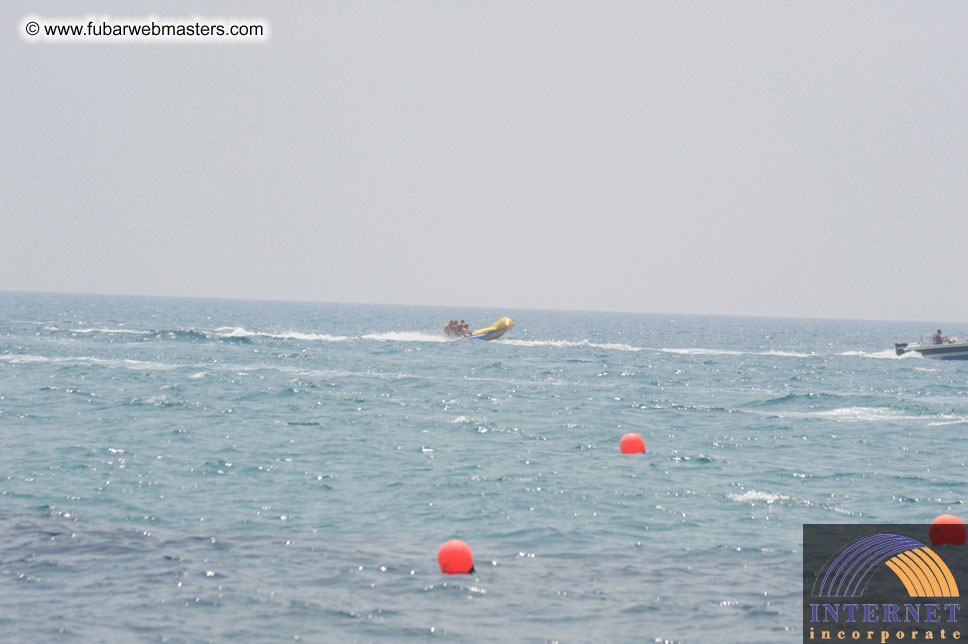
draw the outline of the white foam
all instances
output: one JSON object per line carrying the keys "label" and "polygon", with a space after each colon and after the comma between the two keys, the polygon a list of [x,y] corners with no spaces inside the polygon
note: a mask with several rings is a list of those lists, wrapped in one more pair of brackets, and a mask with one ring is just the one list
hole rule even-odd
{"label": "white foam", "polygon": [[5,354],[0,355],[0,360],[13,364],[33,363],[50,362],[49,358],[43,356],[27,355]]}
{"label": "white foam", "polygon": [[453,424],[461,424],[474,422],[473,420],[467,417],[462,415],[457,417],[450,422]]}
{"label": "white foam", "polygon": [[82,329],[71,329],[70,332],[75,333],[81,333],[86,334],[90,333],[113,334],[149,335],[152,333],[150,331],[146,331],[126,329],[96,328],[86,328]]}
{"label": "white foam", "polygon": [[272,333],[266,332],[250,331],[242,327],[220,327],[214,330],[217,337],[226,338],[248,338],[265,337],[279,339],[292,339],[306,341],[323,341],[336,342],[350,340],[350,336],[339,336],[326,334],[297,332],[293,330],[280,333]]}
{"label": "white foam", "polygon": [[735,501],[746,503],[761,502],[768,504],[772,504],[779,501],[782,502],[792,500],[789,496],[780,494],[763,492],[754,490],[750,490],[740,494],[731,493],[726,496]]}
{"label": "white foam", "polygon": [[861,422],[892,420],[918,420],[922,417],[901,414],[894,410],[887,408],[856,406],[808,413],[807,415],[823,418],[830,418],[835,420]]}
{"label": "white foam", "polygon": [[889,349],[877,352],[854,351],[847,351],[839,353],[838,355],[843,356],[864,357],[878,359],[897,359],[922,358],[922,356],[913,352],[909,352],[898,356],[895,350]]}
{"label": "white foam", "polygon": [[832,511],[837,513],[849,515],[855,515],[851,511],[836,507],[828,504],[818,503],[805,499],[777,493],[764,492],[755,490],[749,490],[740,494],[735,493],[727,494],[727,498],[739,502],[748,504],[763,503],[767,505],[782,504],[797,505],[807,507],[817,507]]}
{"label": "white foam", "polygon": [[770,350],[772,351],[759,352],[754,355],[757,355],[786,357],[795,357],[802,358],[815,357],[819,355],[815,353],[802,353],[796,352],[776,351]]}
{"label": "white foam", "polygon": [[279,334],[264,334],[270,337],[281,339],[292,339],[308,341],[315,341],[338,342],[346,341],[352,339],[350,336],[340,336],[327,334],[311,333],[305,333],[294,331],[291,331]]}
{"label": "white foam", "polygon": [[647,349],[624,344],[610,343],[594,343],[585,339],[580,341],[558,340],[498,340],[498,343],[519,346],[539,347],[543,346],[559,348],[567,348],[588,347],[608,350],[629,351],[642,351]]}
{"label": "white foam", "polygon": [[723,355],[736,356],[743,355],[744,352],[733,350],[698,348],[663,348],[657,350],[662,352],[685,355]]}
{"label": "white foam", "polygon": [[374,333],[362,335],[360,339],[370,340],[400,342],[431,342],[440,343],[452,341],[451,339],[441,335],[410,331],[390,331],[392,332]]}
{"label": "white foam", "polygon": [[959,416],[942,414],[932,415],[914,415],[901,413],[894,409],[878,407],[853,406],[828,410],[807,412],[787,411],[761,412],[770,415],[783,418],[820,418],[849,423],[858,422],[911,421],[934,421],[928,425],[966,422],[966,419]]}
{"label": "white foam", "polygon": [[952,425],[963,424],[968,423],[968,418],[957,418],[953,420],[938,421],[929,423],[928,422],[928,426],[932,427]]}
{"label": "white foam", "polygon": [[249,331],[241,327],[220,327],[215,330],[215,334],[219,337],[251,337],[259,334],[258,333]]}
{"label": "white foam", "polygon": [[814,357],[819,354],[773,350],[762,352],[747,352],[735,350],[708,348],[657,348],[641,347],[618,343],[595,343],[586,339],[578,341],[560,340],[529,340],[512,339],[508,340],[498,340],[502,344],[535,347],[545,346],[560,348],[580,348],[587,347],[608,350],[637,352],[644,351],[651,351],[683,355],[724,355],[728,356],[755,355],[783,357],[795,357],[799,358]]}
{"label": "white foam", "polygon": [[0,359],[13,364],[28,363],[88,364],[111,367],[120,367],[142,369],[146,368],[158,370],[170,370],[180,368],[179,365],[130,359],[109,359],[90,356],[58,357],[51,358],[43,356],[3,354]]}

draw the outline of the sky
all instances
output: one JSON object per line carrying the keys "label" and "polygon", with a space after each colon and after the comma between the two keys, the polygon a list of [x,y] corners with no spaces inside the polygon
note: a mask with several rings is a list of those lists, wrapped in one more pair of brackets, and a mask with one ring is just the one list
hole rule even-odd
{"label": "sky", "polygon": [[[968,2],[475,1],[243,2],[51,2],[14,0],[2,3],[0,122],[0,290],[97,293],[400,304],[968,322],[964,243],[968,236],[968,37]],[[26,16],[79,18],[90,14],[115,18],[258,17],[271,27],[268,41],[249,44],[104,44],[31,42],[21,33]]]}

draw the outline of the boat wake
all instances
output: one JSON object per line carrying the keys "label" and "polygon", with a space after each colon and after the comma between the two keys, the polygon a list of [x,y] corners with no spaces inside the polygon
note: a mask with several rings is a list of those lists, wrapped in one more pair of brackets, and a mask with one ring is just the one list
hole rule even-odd
{"label": "boat wake", "polygon": [[843,423],[926,422],[926,426],[938,426],[968,422],[966,418],[950,414],[914,414],[887,407],[851,406],[822,410],[801,411],[791,410],[765,410],[755,409],[743,410],[748,413],[786,419],[824,419]]}
{"label": "boat wake", "polygon": [[856,350],[840,352],[836,355],[847,357],[860,357],[878,359],[887,359],[892,360],[907,359],[912,357],[921,358],[921,355],[911,354],[906,354],[899,356],[896,353],[894,349],[886,349],[886,350],[875,352],[869,352]]}
{"label": "boat wake", "polygon": [[453,339],[440,335],[428,333],[412,331],[389,331],[391,332],[372,333],[359,336],[359,339],[368,340],[373,340],[387,342],[425,342],[442,343],[454,341]]}
{"label": "boat wake", "polygon": [[777,350],[761,351],[744,351],[729,349],[690,347],[677,348],[673,347],[642,347],[619,343],[598,343],[585,339],[577,341],[567,340],[524,340],[517,339],[500,341],[497,343],[517,346],[567,348],[589,348],[616,351],[639,352],[651,352],[690,356],[739,356],[748,355],[803,358],[816,357],[820,354]]}
{"label": "boat wake", "polygon": [[731,493],[726,495],[730,500],[754,506],[760,504],[770,506],[774,505],[783,506],[795,506],[821,509],[847,515],[855,515],[856,513],[849,510],[837,507],[830,504],[816,502],[803,498],[776,493],[765,492],[754,490],[748,490],[742,493]]}
{"label": "boat wake", "polygon": [[241,327],[222,327],[215,330],[215,336],[219,338],[245,338],[249,339],[256,338],[290,339],[294,340],[339,342],[353,339],[348,336],[343,336],[315,333],[307,333],[295,331],[290,331],[279,333],[259,332],[249,331]]}
{"label": "boat wake", "polygon": [[[144,330],[95,326],[69,329],[46,326],[44,330],[94,337],[105,334],[113,337],[129,335],[132,341],[151,341],[155,339],[170,339],[186,341],[218,341],[246,343],[261,340],[289,340],[305,342],[344,342],[357,340],[404,343],[412,342],[433,343],[449,343],[454,339],[435,333],[409,330],[368,332],[357,335],[340,335],[321,332],[296,330],[268,331],[251,330],[240,326],[225,326],[210,330],[187,328],[160,330]],[[911,352],[898,356],[894,350],[871,351],[851,350],[828,354],[778,349],[754,350],[702,347],[648,347],[616,342],[598,342],[587,339],[502,339],[493,340],[496,344],[523,347],[566,349],[588,349],[624,352],[648,352],[671,355],[705,357],[730,357],[757,356],[787,358],[812,358],[829,356],[854,357],[894,360],[911,358],[922,359],[920,354]]]}
{"label": "boat wake", "polygon": [[516,346],[539,347],[570,348],[594,348],[598,349],[636,352],[650,350],[644,348],[631,346],[626,344],[610,343],[595,343],[586,339],[578,341],[562,340],[501,340],[496,343]]}

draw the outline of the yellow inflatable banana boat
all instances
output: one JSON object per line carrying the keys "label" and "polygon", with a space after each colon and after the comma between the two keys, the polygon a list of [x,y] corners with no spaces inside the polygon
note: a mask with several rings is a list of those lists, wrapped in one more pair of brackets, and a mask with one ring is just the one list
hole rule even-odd
{"label": "yellow inflatable banana boat", "polygon": [[492,340],[500,337],[509,331],[513,328],[513,321],[508,317],[503,317],[488,327],[476,330],[464,337],[468,339],[473,339]]}
{"label": "yellow inflatable banana boat", "polygon": [[508,317],[503,317],[487,327],[473,331],[469,331],[463,321],[458,325],[453,319],[444,329],[444,334],[460,339],[475,339],[492,340],[500,337],[513,328],[513,321]]}

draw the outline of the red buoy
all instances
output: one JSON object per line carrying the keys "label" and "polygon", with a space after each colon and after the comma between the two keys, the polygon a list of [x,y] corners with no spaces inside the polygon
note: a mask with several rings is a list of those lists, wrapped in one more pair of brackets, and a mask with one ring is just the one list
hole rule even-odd
{"label": "red buoy", "polygon": [[437,559],[442,572],[449,574],[464,574],[474,572],[472,551],[466,543],[458,539],[451,539],[443,544],[439,549]]}
{"label": "red buoy", "polygon": [[929,535],[932,545],[942,545],[946,544],[957,545],[963,545],[966,541],[966,527],[963,521],[959,518],[951,514],[942,514],[932,520],[929,530]]}
{"label": "red buoy", "polygon": [[646,452],[645,440],[639,434],[633,433],[627,433],[622,438],[620,442],[620,449],[623,454],[642,453]]}

